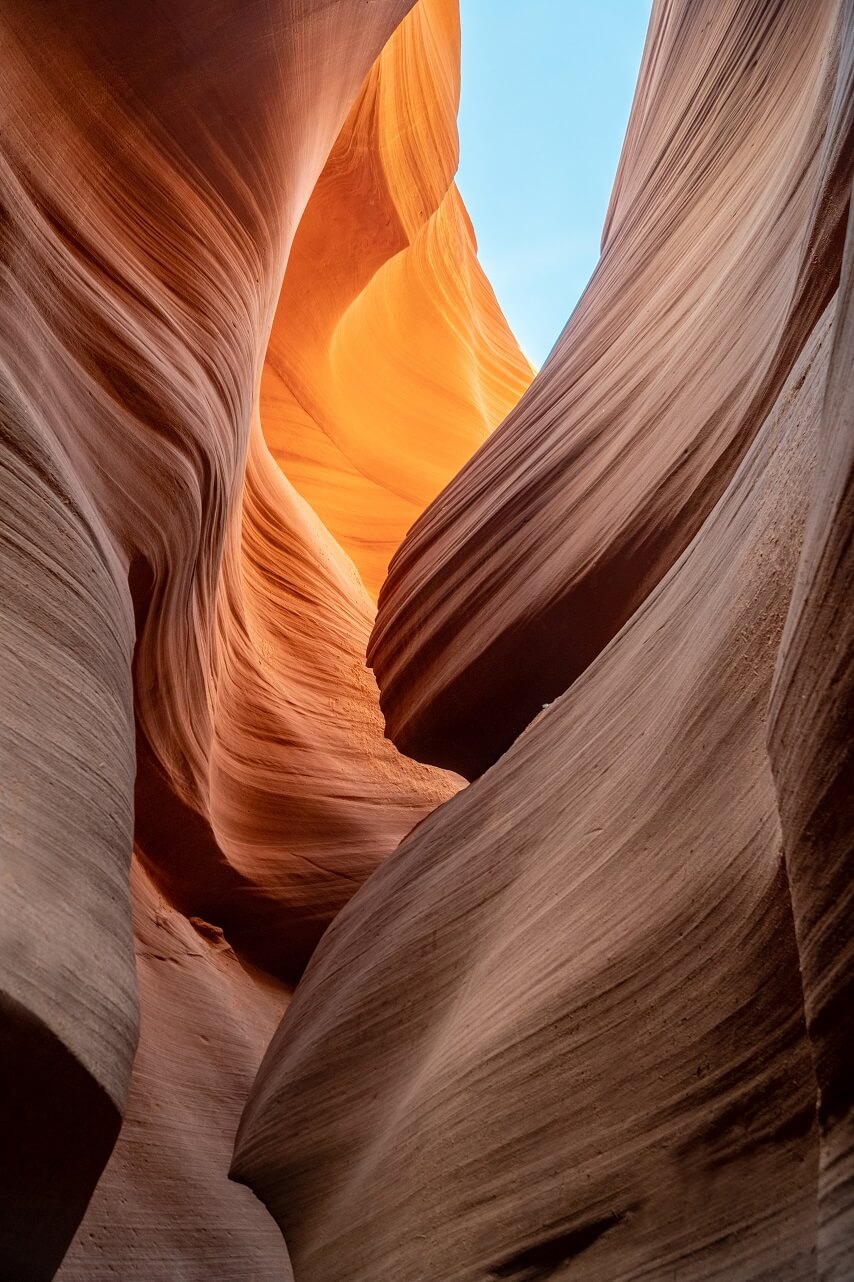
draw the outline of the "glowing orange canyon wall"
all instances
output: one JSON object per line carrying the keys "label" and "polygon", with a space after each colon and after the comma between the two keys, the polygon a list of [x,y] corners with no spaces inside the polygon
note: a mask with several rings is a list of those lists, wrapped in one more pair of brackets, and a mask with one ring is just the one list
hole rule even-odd
{"label": "glowing orange canyon wall", "polygon": [[370,594],[376,597],[390,559],[410,525],[517,402],[534,373],[517,346],[478,261],[473,229],[453,180],[458,161],[457,113],[459,100],[460,32],[458,0],[420,0],[389,41],[360,91],[310,199],[294,241],[266,357],[260,398],[265,439],[284,472],[354,561]]}

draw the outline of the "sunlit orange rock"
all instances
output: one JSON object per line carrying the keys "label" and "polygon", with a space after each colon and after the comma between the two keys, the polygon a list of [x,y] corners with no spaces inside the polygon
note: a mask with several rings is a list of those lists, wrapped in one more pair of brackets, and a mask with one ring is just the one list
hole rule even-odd
{"label": "sunlit orange rock", "polygon": [[355,562],[370,593],[377,595],[390,559],[410,525],[519,399],[534,373],[513,339],[477,259],[474,232],[452,178],[457,168],[460,41],[458,0],[421,0],[391,38],[360,91],[309,202],[294,243],[268,349],[262,385],[262,419],[266,441],[288,477]]}

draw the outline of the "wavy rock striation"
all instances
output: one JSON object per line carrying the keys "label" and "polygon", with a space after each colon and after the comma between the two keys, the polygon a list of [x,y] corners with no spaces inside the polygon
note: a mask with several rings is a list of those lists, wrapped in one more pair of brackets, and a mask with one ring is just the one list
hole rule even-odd
{"label": "wavy rock striation", "polygon": [[[54,1275],[127,1116],[121,1140],[62,1272],[66,1278],[282,1277],[283,1250],[244,1191],[226,1183],[227,1154],[241,1102],[267,1036],[326,924],[413,825],[458,788],[458,779],[401,758],[385,736],[375,683],[363,663],[374,607],[357,570],[318,512],[374,575],[408,523],[507,409],[531,374],[476,263],[473,236],[455,189],[458,19],[454,3],[422,0],[373,71],[372,66],[413,0],[283,0],[275,6],[193,0],[169,11],[97,1],[2,0],[0,407],[3,722],[0,734],[4,886],[0,978],[4,1142],[0,1157],[0,1273],[22,1282]],[[317,417],[305,429],[289,420],[269,388],[289,367]],[[411,408],[393,454],[374,475],[365,423],[389,433],[402,405]],[[260,421],[265,413],[278,460],[328,472],[318,485],[299,473],[302,497],[271,455]],[[426,316],[417,362],[391,340],[413,311]],[[317,433],[327,433],[338,462],[311,454]],[[283,277],[299,227],[294,269],[279,303]],[[425,430],[431,414],[448,421],[443,435]],[[342,423],[348,396],[360,412]]]}
{"label": "wavy rock striation", "polygon": [[[368,655],[379,682],[389,733],[404,752],[475,777],[500,756],[541,707],[566,689],[623,625],[681,553],[722,493],[773,403],[798,353],[836,288],[852,167],[851,148],[828,155],[829,119],[839,64],[841,7],[839,0],[725,0],[656,2],[596,273],[547,362],[520,404],[416,524],[392,561]],[[804,238],[813,215],[815,236]]]}
{"label": "wavy rock striation", "polygon": [[798,949],[780,843],[775,787],[765,746],[767,709],[808,500],[830,344],[828,316],[818,327],[727,491],[681,559],[608,648],[484,776],[422,824],[337,918],[320,946],[264,1059],[238,1133],[234,1172],[255,1189],[281,1223],[300,1282],[412,1279],[546,1278],[814,1279],[818,1162],[814,1074],[805,1026]]}
{"label": "wavy rock striation", "polygon": [[[854,5],[848,0],[657,0],[597,271],[546,366],[514,409],[532,374],[477,263],[474,236],[455,185],[460,20],[455,0],[189,0],[169,8],[89,0],[1,0],[0,211],[0,835],[0,1276],[19,1282],[173,1281],[360,1282],[611,1279],[843,1282],[854,1274],[854,1137],[852,1133],[851,658],[854,252],[849,209],[854,151]],[[422,760],[465,771],[474,784],[397,753],[364,660],[368,642],[394,741]],[[379,597],[387,560],[414,519]]]}
{"label": "wavy rock striation", "polygon": [[233,1172],[256,1191],[281,1224],[300,1282],[580,1278],[841,1282],[854,1274],[851,1016],[852,699],[852,236],[849,208],[854,150],[854,5],[657,3],[597,273],[548,362],[521,403],[408,534],[382,591],[370,652],[395,740],[408,751],[479,777],[416,829],[335,920],[321,943],[265,1056],[238,1132]]}
{"label": "wavy rock striation", "polygon": [[[825,394],[817,473],[799,570],[778,663],[771,708],[770,753],[778,789],[785,851],[797,932],[808,1025],[815,1055],[822,1135],[819,1193],[819,1256],[822,1278],[843,1279],[854,1269],[854,1053],[850,1032],[854,993],[854,683],[852,602],[854,595],[854,218],[849,220],[838,305],[838,316]],[[840,149],[854,150],[854,8],[847,10],[845,95],[840,100]]]}

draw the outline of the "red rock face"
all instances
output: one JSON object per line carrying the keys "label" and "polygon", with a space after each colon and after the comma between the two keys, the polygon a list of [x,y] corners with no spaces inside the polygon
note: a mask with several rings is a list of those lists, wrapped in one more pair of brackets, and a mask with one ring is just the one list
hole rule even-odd
{"label": "red rock face", "polygon": [[[851,890],[854,808],[852,733],[854,729],[854,672],[851,661],[852,603],[854,592],[854,385],[854,219],[849,219],[814,481],[801,561],[778,659],[772,698],[769,736],[796,927],[808,1025],[815,1059],[822,1139],[818,1194],[819,1216],[818,1251],[824,1277],[843,1278],[851,1271],[854,1236],[854,1124],[853,1116],[854,1054],[850,1030],[853,993],[854,900]],[[854,8],[848,7],[836,110],[833,154],[850,153],[854,107]]]}
{"label": "red rock face", "polygon": [[167,11],[88,0],[1,0],[0,228],[0,872],[0,1277],[20,1282],[202,1282],[397,1282],[548,1278],[846,1282],[854,1273],[854,1135],[852,1131],[852,594],[854,7],[846,0],[657,0],[596,274],[534,383],[477,262],[472,231],[455,186],[460,17],[455,0],[187,1]]}

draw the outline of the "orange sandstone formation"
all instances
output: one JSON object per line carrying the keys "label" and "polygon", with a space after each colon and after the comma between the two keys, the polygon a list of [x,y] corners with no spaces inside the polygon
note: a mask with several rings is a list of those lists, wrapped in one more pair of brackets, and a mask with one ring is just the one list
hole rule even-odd
{"label": "orange sandstone formation", "polygon": [[[416,524],[392,562],[368,656],[378,678],[389,732],[404,752],[476,777],[503,752],[539,709],[567,687],[623,625],[687,545],[731,478],[838,280],[839,238],[851,183],[852,149],[843,150],[828,175],[824,152],[840,54],[840,0],[660,0],[655,4],[633,109],[594,277],[545,366],[515,410]],[[814,203],[839,195],[814,241],[804,237]]]}
{"label": "orange sandstone formation", "polygon": [[360,91],[310,199],[293,245],[267,353],[262,384],[262,420],[266,439],[284,472],[355,562],[369,591],[375,596],[385,576],[388,561],[416,517],[515,404],[533,375],[510,333],[476,257],[474,234],[453,180],[458,160],[457,130],[460,44],[458,0],[421,0],[391,38]]}
{"label": "orange sandstone formation", "polygon": [[598,271],[549,362],[517,409],[428,510],[404,542],[382,592],[371,653],[394,737],[406,749],[481,777],[422,824],[353,899],[327,932],[265,1057],[238,1131],[233,1172],[257,1191],[281,1224],[300,1282],[578,1278],[844,1282],[854,1274],[854,1139],[851,1120],[852,874],[852,308],[850,193],[854,157],[851,4],[686,3],[657,3]]}
{"label": "orange sandstone formation", "polygon": [[[375,686],[363,662],[372,609],[354,567],[272,461],[256,419],[249,443],[238,532],[231,547],[226,546],[214,630],[215,703],[204,753],[186,785],[180,771],[172,708],[155,695],[161,677],[138,648],[136,670],[140,734],[151,736],[138,747],[137,834],[143,858],[175,905],[185,913],[217,923],[250,960],[283,979],[296,979],[326,925],[380,860],[420,818],[455,789],[451,779],[399,757],[384,735]],[[202,716],[192,709],[185,724],[197,731]]]}

